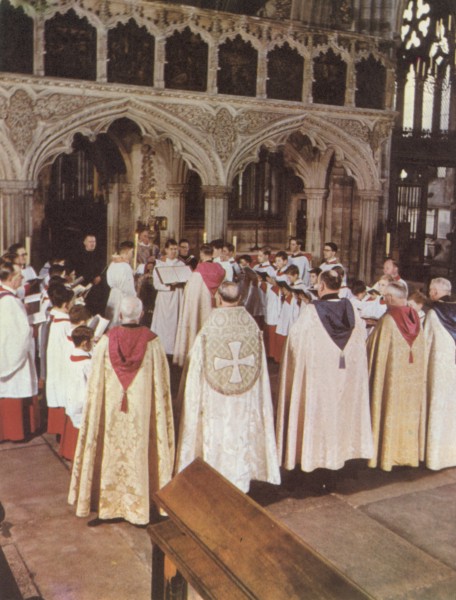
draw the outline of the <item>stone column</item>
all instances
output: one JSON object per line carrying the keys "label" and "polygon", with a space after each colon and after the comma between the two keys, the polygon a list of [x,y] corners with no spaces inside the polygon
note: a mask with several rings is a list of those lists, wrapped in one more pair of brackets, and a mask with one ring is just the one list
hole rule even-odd
{"label": "stone column", "polygon": [[178,241],[182,233],[182,220],[183,196],[186,186],[185,184],[168,184],[166,188],[166,199],[165,203],[166,209],[166,215],[168,219],[168,229],[167,233],[168,237],[176,239]]}
{"label": "stone column", "polygon": [[165,47],[166,37],[155,37],[155,46],[154,69],[154,87],[160,89],[164,89],[165,85],[164,79],[165,57]]}
{"label": "stone column", "polygon": [[32,258],[33,256],[33,195],[35,186],[33,182],[19,181],[0,181],[0,251],[4,251],[12,244],[18,242],[24,243],[27,236],[32,237]]}
{"label": "stone column", "polygon": [[217,82],[218,60],[218,45],[214,43],[209,45],[208,52],[208,68],[207,89],[207,93],[212,95],[217,93]]}
{"label": "stone column", "polygon": [[107,69],[108,47],[108,38],[107,29],[103,27],[97,29],[97,69],[96,78],[97,82],[103,83],[107,83]]}
{"label": "stone column", "polygon": [[369,191],[359,191],[358,193],[360,200],[360,231],[359,254],[359,264],[358,277],[369,285],[373,280],[374,267],[378,220],[378,206],[382,191],[371,190]]}
{"label": "stone column", "polygon": [[267,52],[266,48],[261,48],[258,52],[257,82],[257,87],[256,94],[257,98],[263,99],[267,97],[266,89],[267,75]]}
{"label": "stone column", "polygon": [[230,192],[230,188],[214,185],[207,185],[202,187],[205,197],[205,220],[204,231],[206,232],[208,241],[219,238],[223,238],[226,236],[228,215],[228,200]]}
{"label": "stone column", "polygon": [[33,62],[34,68],[34,75],[36,76],[43,77],[45,73],[44,65],[45,53],[44,26],[44,20],[43,16],[39,15],[34,20],[34,58]]}
{"label": "stone column", "polygon": [[306,250],[311,252],[313,264],[316,265],[320,264],[322,255],[322,246],[323,242],[322,235],[324,231],[326,206],[326,201],[328,194],[328,190],[324,188],[310,189],[304,190],[307,202],[307,222],[306,245]]}
{"label": "stone column", "polygon": [[310,51],[309,55],[304,57],[304,65],[303,86],[302,95],[303,103],[307,104],[311,104],[313,101],[312,91],[313,79],[313,57]]}
{"label": "stone column", "polygon": [[346,71],[346,86],[344,104],[349,107],[355,107],[356,81],[356,68],[354,59],[355,55],[355,44],[352,42],[350,50],[350,57],[346,64],[347,64]]}

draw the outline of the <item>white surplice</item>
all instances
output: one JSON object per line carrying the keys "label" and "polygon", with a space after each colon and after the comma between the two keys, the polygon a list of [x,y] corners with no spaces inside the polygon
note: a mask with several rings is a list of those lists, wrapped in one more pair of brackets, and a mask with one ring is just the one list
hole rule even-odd
{"label": "white surplice", "polygon": [[[162,283],[155,267],[153,274],[153,284],[157,292],[154,311],[151,326],[151,330],[159,336],[167,355],[173,355],[176,338],[180,309],[183,298],[183,291],[181,287],[171,290],[171,287]],[[179,259],[167,259],[156,261],[156,267],[169,266],[182,266],[185,264]]]}
{"label": "white surplice", "polygon": [[48,408],[65,407],[66,403],[68,382],[68,362],[74,346],[71,336],[72,328],[68,314],[56,308],[51,309],[51,322],[49,327],[49,331],[46,354],[46,400]]}
{"label": "white surplice", "polygon": [[110,327],[114,327],[120,323],[120,304],[123,297],[130,296],[136,296],[133,271],[130,265],[125,262],[120,262],[112,261],[108,268],[106,275],[108,284],[111,289],[106,308],[105,314],[106,318],[110,320]]}
{"label": "white surplice", "polygon": [[68,370],[68,379],[66,408],[65,413],[71,420],[74,427],[79,429],[81,425],[83,412],[87,390],[87,384],[92,366],[91,354],[79,348],[75,348],[70,356]]}
{"label": "white surplice", "polygon": [[27,398],[37,394],[37,379],[34,360],[34,344],[32,330],[29,324],[24,306],[17,297],[14,291],[7,286],[1,286],[11,294],[3,295],[0,299],[0,398]]}

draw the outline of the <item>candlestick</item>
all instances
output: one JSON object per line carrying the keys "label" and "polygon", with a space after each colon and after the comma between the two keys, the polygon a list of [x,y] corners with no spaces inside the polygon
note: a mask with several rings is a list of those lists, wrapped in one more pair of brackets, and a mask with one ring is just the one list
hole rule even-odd
{"label": "candlestick", "polygon": [[388,233],[386,233],[386,250],[385,252],[387,257],[389,256],[390,252],[390,241],[391,235],[388,231]]}
{"label": "candlestick", "polygon": [[234,247],[234,252],[236,255],[237,245],[237,236],[233,236],[232,241],[232,243]]}
{"label": "candlestick", "polygon": [[292,222],[289,222],[289,236],[292,237]]}
{"label": "candlestick", "polygon": [[26,263],[27,265],[31,263],[31,240],[30,236],[26,236],[25,241],[25,249],[27,254]]}
{"label": "candlestick", "polygon": [[207,242],[207,233],[205,230],[203,233],[203,243],[206,244]]}
{"label": "candlestick", "polygon": [[133,270],[136,271],[137,267],[137,256],[138,250],[139,234],[137,233],[135,233],[134,240],[134,247],[133,266]]}

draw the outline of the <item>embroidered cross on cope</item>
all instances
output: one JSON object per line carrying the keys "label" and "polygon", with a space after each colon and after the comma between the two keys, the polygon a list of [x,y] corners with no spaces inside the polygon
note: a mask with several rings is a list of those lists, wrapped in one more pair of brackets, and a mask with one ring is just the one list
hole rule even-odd
{"label": "embroidered cross on cope", "polygon": [[232,360],[218,357],[214,357],[214,369],[217,371],[225,368],[232,367],[232,371],[229,382],[233,384],[242,382],[242,377],[240,369],[240,365],[244,365],[250,367],[255,367],[255,358],[253,354],[243,358],[240,358],[240,352],[242,344],[240,341],[233,341],[228,344],[231,352]]}

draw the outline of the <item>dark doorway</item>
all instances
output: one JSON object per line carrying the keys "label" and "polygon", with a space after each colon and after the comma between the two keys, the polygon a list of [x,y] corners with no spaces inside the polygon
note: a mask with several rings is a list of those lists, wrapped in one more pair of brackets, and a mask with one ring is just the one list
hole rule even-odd
{"label": "dark doorway", "polygon": [[49,254],[62,254],[70,258],[80,246],[83,238],[88,232],[97,236],[97,249],[103,257],[107,253],[107,210],[111,185],[118,181],[119,176],[125,173],[125,165],[117,147],[108,134],[100,134],[93,143],[81,135],[75,135],[72,153],[59,155],[52,167],[51,178],[45,212],[45,221],[47,228]]}

